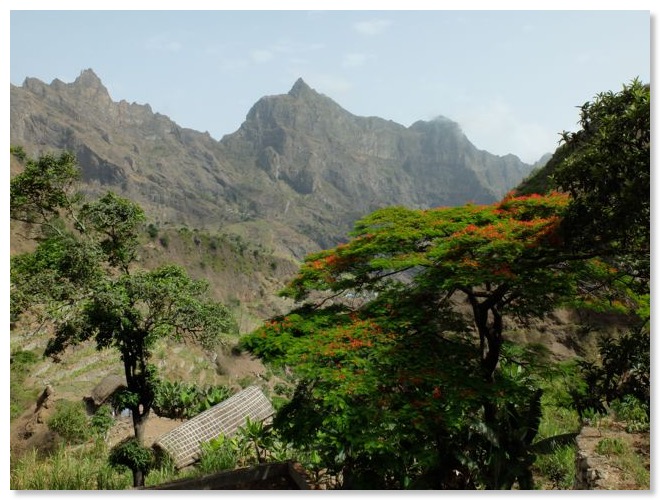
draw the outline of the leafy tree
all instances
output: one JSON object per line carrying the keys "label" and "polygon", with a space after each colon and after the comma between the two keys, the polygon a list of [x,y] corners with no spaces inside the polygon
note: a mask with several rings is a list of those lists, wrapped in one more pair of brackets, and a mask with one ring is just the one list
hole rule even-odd
{"label": "leafy tree", "polygon": [[647,331],[632,331],[622,335],[618,339],[608,338],[601,340],[599,347],[599,362],[581,361],[580,368],[587,386],[575,391],[573,395],[576,401],[576,406],[581,410],[590,409],[603,412],[605,408],[604,404],[610,405],[616,401],[621,401],[627,397],[637,399],[649,418],[650,411],[650,339]]}
{"label": "leafy tree", "polygon": [[562,135],[566,150],[565,157],[555,170],[553,177],[557,187],[571,195],[572,202],[566,217],[566,225],[572,243],[593,249],[596,245],[601,252],[609,251],[620,255],[625,252],[648,253],[650,232],[650,87],[635,79],[619,92],[602,92],[581,107],[580,130],[574,133],[564,132]]}
{"label": "leafy tree", "polygon": [[[577,253],[598,253],[605,258],[609,266],[616,267],[632,289],[648,304],[650,289],[650,87],[635,79],[618,92],[602,92],[581,107],[580,131],[573,133],[564,132],[561,153],[552,173],[552,182],[559,188],[571,195],[571,203],[563,221],[567,244]],[[651,315],[648,309],[640,313],[641,323],[618,340],[606,339],[600,346],[600,363],[583,363],[584,378],[589,387],[585,394],[575,395],[580,408],[587,406],[604,411],[603,402],[610,403],[627,395],[637,397],[648,409],[650,370],[648,321]]]}
{"label": "leafy tree", "polygon": [[116,468],[127,468],[132,471],[134,480],[133,487],[144,486],[144,476],[156,465],[156,458],[152,449],[146,447],[135,437],[128,437],[113,447],[109,455],[108,460],[111,465]]}
{"label": "leafy tree", "polygon": [[[358,221],[349,243],[309,256],[283,294],[309,304],[271,323],[244,340],[244,345],[266,359],[278,359],[294,368],[302,381],[290,404],[281,413],[279,424],[303,437],[322,435],[337,446],[327,448],[327,463],[335,463],[346,484],[370,484],[365,477],[357,478],[355,471],[374,471],[374,463],[384,465],[394,456],[398,462],[377,473],[381,486],[410,487],[435,476],[433,487],[447,487],[451,474],[457,471],[465,478],[462,486],[510,487],[516,480],[523,486],[530,487],[528,469],[514,467],[516,445],[525,454],[535,434],[534,417],[527,409],[539,398],[534,387],[520,383],[497,369],[502,362],[506,316],[523,320],[540,316],[565,303],[601,301],[602,288],[588,285],[613,279],[617,272],[599,261],[565,252],[560,223],[569,203],[568,195],[553,193],[548,195],[510,196],[493,205],[416,210],[394,207],[380,210]],[[491,455],[469,450],[475,446],[482,450],[485,444],[469,438],[480,425],[501,444],[508,439],[496,464]],[[625,301],[626,286],[619,290],[608,288],[611,300]],[[514,445],[511,428],[529,422]],[[455,304],[467,304],[466,315],[455,313]],[[521,459],[526,468],[531,462]]]}
{"label": "leafy tree", "polygon": [[[144,426],[152,408],[157,374],[150,360],[153,346],[158,339],[168,337],[178,340],[195,340],[208,349],[217,343],[221,333],[236,333],[236,324],[227,308],[206,298],[207,283],[191,279],[180,267],[168,265],[149,271],[137,269],[136,262],[139,230],[145,218],[142,208],[110,192],[95,202],[87,202],[75,192],[79,171],[73,154],[63,153],[59,156],[45,155],[36,160],[26,159],[25,170],[11,180],[11,218],[22,223],[37,243],[34,251],[13,257],[11,261],[11,308],[15,318],[29,309],[38,320],[52,325],[53,331],[45,353],[56,360],[69,347],[92,339],[98,349],[113,348],[119,352],[128,386],[122,398],[123,407],[131,410],[137,444],[143,443]],[[146,470],[133,469],[137,483],[142,484]]]}

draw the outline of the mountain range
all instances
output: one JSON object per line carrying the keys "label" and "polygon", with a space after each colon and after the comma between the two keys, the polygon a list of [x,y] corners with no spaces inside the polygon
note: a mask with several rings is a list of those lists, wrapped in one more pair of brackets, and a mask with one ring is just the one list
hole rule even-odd
{"label": "mountain range", "polygon": [[298,259],[309,252],[344,241],[355,219],[386,205],[403,205],[415,208],[494,202],[531,172],[533,167],[513,155],[497,156],[476,148],[463,133],[457,123],[442,117],[429,121],[419,121],[408,127],[381,118],[355,116],[298,78],[287,94],[265,96],[253,105],[239,129],[217,141],[207,133],[181,127],[146,104],[113,101],[100,78],[88,68],[71,84],[56,79],[49,84],[28,77],[21,86],[10,85],[10,144],[23,146],[30,156],[67,149],[76,154],[83,173],[83,190],[94,197],[110,189],[141,204],[154,224],[184,225],[209,230],[237,231]]}

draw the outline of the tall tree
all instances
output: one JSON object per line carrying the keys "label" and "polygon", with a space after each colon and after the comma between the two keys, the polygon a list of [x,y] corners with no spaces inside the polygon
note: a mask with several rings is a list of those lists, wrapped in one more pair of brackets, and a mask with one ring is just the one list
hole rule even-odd
{"label": "tall tree", "polygon": [[[281,319],[245,340],[245,344],[262,357],[281,357],[304,377],[300,395],[341,376],[348,377],[340,354],[359,347],[365,354],[348,365],[362,371],[351,378],[363,384],[376,374],[389,373],[388,387],[372,385],[369,395],[380,400],[389,392],[409,409],[423,390],[434,411],[415,411],[415,419],[427,426],[426,441],[436,443],[435,457],[452,456],[452,443],[440,438],[452,435],[453,445],[465,438],[470,423],[485,426],[487,436],[501,435],[494,442],[484,438],[483,446],[504,441],[517,426],[525,431],[501,453],[502,461],[492,461],[484,455],[478,481],[489,488],[511,487],[516,480],[524,487],[530,487],[529,463],[511,450],[517,449],[524,457],[539,424],[527,409],[537,407],[540,394],[498,372],[505,346],[505,317],[525,319],[541,317],[558,306],[579,300],[600,302],[603,288],[586,285],[613,279],[617,272],[599,261],[565,251],[560,224],[569,203],[569,195],[554,193],[544,196],[509,196],[494,205],[416,210],[395,207],[379,210],[357,222],[349,243],[309,256],[283,294],[308,304],[293,315]],[[384,432],[378,439],[373,434],[393,425],[391,420],[379,426],[379,407],[372,408],[371,425],[358,426],[360,435],[370,437],[372,442],[387,441]],[[395,382],[402,357],[391,344],[414,352],[401,382]],[[311,376],[310,362],[318,370],[334,372],[334,378],[327,375],[324,383]],[[626,300],[625,285],[619,291],[608,287],[608,300]],[[466,303],[468,315],[457,318],[453,307]],[[319,429],[328,434],[329,420],[315,420]],[[350,303],[361,327],[350,326]],[[313,398],[314,405],[331,400],[326,386],[324,398]],[[380,408],[391,416],[391,401]],[[366,403],[349,398],[359,408],[367,408]],[[356,368],[371,358],[368,367]],[[450,432],[463,425],[463,433]],[[466,471],[456,465],[457,457],[450,466]],[[528,467],[513,467],[524,462]],[[415,383],[404,384],[407,377]]]}
{"label": "tall tree", "polygon": [[[59,156],[47,154],[36,160],[24,157],[25,169],[10,181],[11,218],[23,224],[37,244],[34,251],[11,257],[11,306],[14,319],[29,310],[53,327],[53,334],[44,353],[56,359],[70,346],[93,339],[98,349],[113,348],[119,352],[127,382],[123,403],[131,411],[135,436],[139,445],[143,444],[144,428],[152,407],[157,376],[155,368],[150,362],[152,349],[157,340],[165,337],[194,340],[209,348],[218,343],[221,333],[237,333],[237,325],[228,309],[207,297],[207,283],[191,279],[182,268],[170,264],[150,271],[139,270],[136,263],[139,233],[145,218],[141,207],[110,192],[95,202],[86,202],[75,190],[79,172],[74,155],[63,153]],[[133,470],[135,486],[143,485],[146,467],[140,466]]]}

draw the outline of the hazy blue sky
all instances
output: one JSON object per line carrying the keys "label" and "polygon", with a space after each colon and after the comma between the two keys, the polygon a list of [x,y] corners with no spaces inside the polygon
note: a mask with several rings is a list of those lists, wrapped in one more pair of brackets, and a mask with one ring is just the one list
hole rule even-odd
{"label": "hazy blue sky", "polygon": [[[478,147],[500,155],[512,153],[531,163],[556,147],[560,131],[577,129],[578,107],[601,91],[616,90],[636,76],[648,83],[651,75],[651,19],[648,11],[404,11],[398,10],[298,11],[31,11],[10,12],[10,81],[19,86],[28,75],[49,82],[56,78],[71,83],[83,69],[92,68],[104,83],[113,99],[150,104],[154,111],[167,115],[181,126],[208,132],[217,139],[237,129],[254,103],[262,96],[287,93],[298,77],[355,115],[383,117],[405,125],[443,115],[459,123],[470,140]],[[21,2],[14,2],[13,9],[21,9]]]}

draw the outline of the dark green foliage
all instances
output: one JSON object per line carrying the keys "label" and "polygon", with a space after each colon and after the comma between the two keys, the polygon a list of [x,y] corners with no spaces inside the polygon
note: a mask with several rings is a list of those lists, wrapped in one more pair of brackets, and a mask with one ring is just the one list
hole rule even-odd
{"label": "dark green foliage", "polygon": [[85,408],[83,402],[74,402],[66,400],[59,400],[54,413],[47,421],[48,428],[62,437],[68,443],[76,444],[86,442],[91,436],[90,422],[86,414]]}
{"label": "dark green foliage", "polygon": [[[581,413],[588,409],[604,413],[608,404],[619,408],[622,416],[626,414],[624,408],[634,408],[645,413],[647,423],[650,415],[650,337],[647,330],[622,334],[618,339],[608,338],[601,341],[599,347],[600,358],[597,363],[584,361],[580,363],[584,385],[573,392],[575,405]],[[644,419],[634,415],[634,410],[628,414],[636,422]]]}
{"label": "dark green foliage", "polygon": [[99,247],[104,253],[109,264],[114,267],[119,267],[128,273],[128,265],[135,260],[138,243],[138,229],[145,218],[143,210],[137,205],[110,192],[96,202],[83,204],[79,215],[86,223],[92,225],[97,233],[101,236],[98,242]]}
{"label": "dark green foliage", "polygon": [[12,178],[10,186],[10,214],[12,219],[24,222],[47,226],[51,229],[56,229],[50,220],[53,216],[57,216],[60,209],[70,212],[79,197],[73,193],[76,183],[80,176],[75,157],[71,152],[64,152],[57,156],[50,154],[43,155],[37,160],[27,158],[22,148],[16,156],[24,161],[24,169],[23,173]]}
{"label": "dark green foliage", "polygon": [[157,226],[152,223],[149,223],[147,227],[147,231],[148,235],[152,240],[156,238],[158,236],[159,230]]}
{"label": "dark green foliage", "polygon": [[[157,376],[150,360],[155,342],[162,337],[199,342],[206,349],[219,343],[220,335],[237,333],[238,329],[229,309],[207,297],[208,283],[190,278],[182,268],[170,265],[147,271],[135,270],[139,231],[144,221],[144,213],[139,206],[110,192],[96,201],[86,202],[74,192],[79,170],[72,154],[64,153],[58,157],[47,154],[38,160],[25,159],[25,170],[11,179],[11,218],[40,229],[37,248],[32,252],[11,258],[11,313],[14,320],[29,309],[37,320],[51,323],[54,333],[47,343],[45,354],[57,360],[69,347],[92,339],[98,349],[113,348],[119,352],[128,387],[122,394],[121,408],[131,409],[136,439],[141,443],[145,422],[151,410]],[[138,486],[145,472],[133,469]]]}
{"label": "dark green foliage", "polygon": [[143,446],[135,437],[130,437],[115,445],[111,450],[108,459],[109,463],[114,467],[121,468],[127,468],[133,472],[134,476],[134,486],[141,486],[144,482],[144,478],[155,465],[155,458],[153,450]]}
{"label": "dark green foliage", "polygon": [[175,419],[189,419],[232,396],[232,392],[227,386],[218,386],[200,387],[194,384],[189,384],[177,381],[173,382],[164,380],[160,380],[156,386],[153,407],[154,411],[160,416]]}
{"label": "dark green foliage", "polygon": [[90,422],[93,430],[96,434],[103,438],[107,436],[108,431],[111,429],[115,422],[115,420],[113,416],[111,406],[103,404],[105,405],[100,406],[91,418]]}
{"label": "dark green foliage", "polygon": [[566,157],[556,169],[554,179],[558,187],[571,195],[572,201],[564,224],[572,244],[591,249],[597,246],[606,251],[608,245],[616,244],[617,253],[648,251],[650,232],[650,87],[634,80],[617,93],[607,92],[598,94],[592,102],[585,103],[581,108],[580,131],[573,133],[563,133],[567,151]]}

